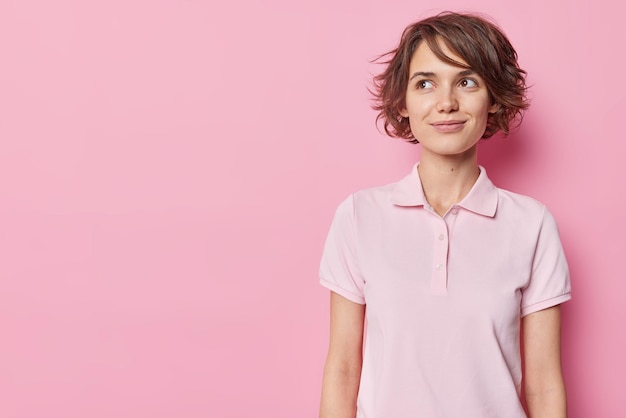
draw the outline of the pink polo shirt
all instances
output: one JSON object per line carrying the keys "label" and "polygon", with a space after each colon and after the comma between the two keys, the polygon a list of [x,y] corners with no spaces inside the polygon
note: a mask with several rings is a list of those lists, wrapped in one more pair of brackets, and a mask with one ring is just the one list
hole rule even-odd
{"label": "pink polo shirt", "polygon": [[441,218],[426,202],[416,168],[400,182],[355,193],[338,206],[325,246],[320,269],[320,284],[352,301],[366,306],[366,336],[362,374],[358,398],[357,418],[526,418],[520,400],[522,373],[520,355],[520,317],[570,300],[570,285],[567,265],[555,221],[545,206],[530,198],[496,188],[482,167],[480,176],[467,196]]}

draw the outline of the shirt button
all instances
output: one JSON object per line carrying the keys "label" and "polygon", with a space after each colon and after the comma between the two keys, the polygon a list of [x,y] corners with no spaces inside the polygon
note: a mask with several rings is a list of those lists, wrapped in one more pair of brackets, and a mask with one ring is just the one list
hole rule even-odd
{"label": "shirt button", "polygon": [[436,267],[437,270],[441,270],[442,266],[442,264],[437,264]]}
{"label": "shirt button", "polygon": [[458,208],[453,208],[451,212],[453,215],[457,215],[458,213]]}
{"label": "shirt button", "polygon": [[440,241],[444,240],[444,235],[442,234],[441,233],[438,237],[438,238]]}

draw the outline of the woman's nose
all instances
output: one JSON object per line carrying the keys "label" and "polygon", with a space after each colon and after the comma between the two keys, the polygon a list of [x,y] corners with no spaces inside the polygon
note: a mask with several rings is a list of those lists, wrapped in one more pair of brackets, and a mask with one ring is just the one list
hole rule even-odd
{"label": "woman's nose", "polygon": [[441,87],[438,92],[439,93],[437,107],[438,112],[450,112],[458,110],[458,101],[455,92],[453,88],[445,87]]}

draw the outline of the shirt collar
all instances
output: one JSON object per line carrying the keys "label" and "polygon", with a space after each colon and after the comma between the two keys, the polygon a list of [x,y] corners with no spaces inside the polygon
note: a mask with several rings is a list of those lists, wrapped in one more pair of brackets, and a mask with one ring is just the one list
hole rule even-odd
{"label": "shirt collar", "polygon": [[[485,168],[479,165],[480,169],[479,177],[468,194],[456,205],[467,210],[486,216],[493,217],[496,212],[498,200],[498,194],[497,189],[488,177]],[[422,187],[417,168],[418,162],[413,168],[410,174],[397,183],[391,194],[391,202],[396,205],[401,206],[423,206],[427,204]]]}

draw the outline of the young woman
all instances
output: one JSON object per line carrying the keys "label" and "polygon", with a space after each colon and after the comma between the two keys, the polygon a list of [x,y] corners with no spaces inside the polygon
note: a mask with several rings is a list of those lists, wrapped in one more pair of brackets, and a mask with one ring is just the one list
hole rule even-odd
{"label": "young woman", "polygon": [[560,362],[560,304],[571,298],[569,276],[555,221],[544,205],[530,198],[495,187],[477,162],[477,142],[501,130],[505,135],[527,106],[525,72],[518,67],[517,54],[506,37],[495,25],[476,15],[445,13],[418,22],[405,29],[398,47],[389,53],[386,70],[375,78],[376,108],[388,134],[421,144],[421,159],[409,175],[397,183],[354,193],[338,207],[324,250],[320,270],[321,284],[331,290],[330,346],[324,371],[320,418],[522,418],[565,418],[566,400]]}

